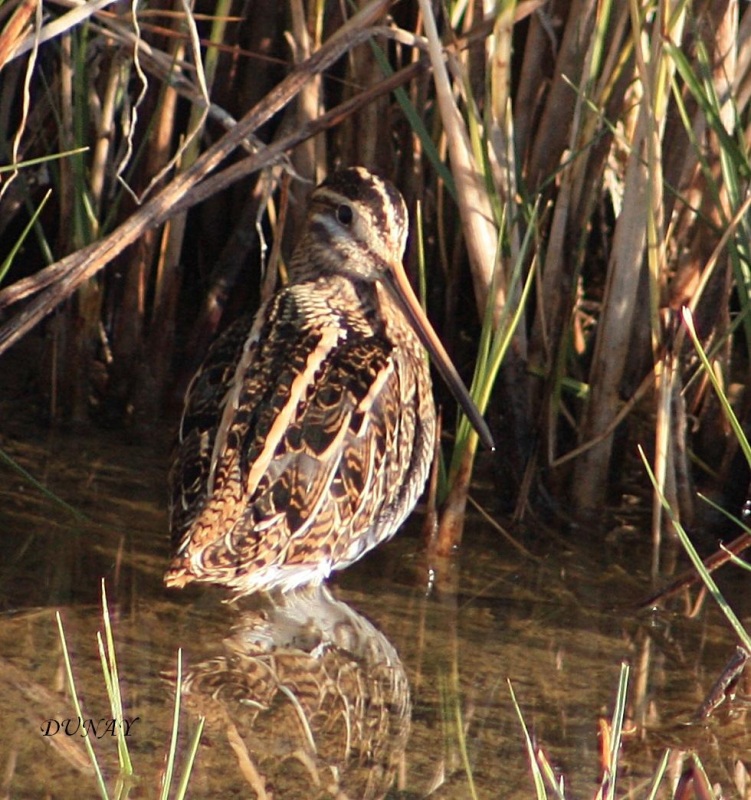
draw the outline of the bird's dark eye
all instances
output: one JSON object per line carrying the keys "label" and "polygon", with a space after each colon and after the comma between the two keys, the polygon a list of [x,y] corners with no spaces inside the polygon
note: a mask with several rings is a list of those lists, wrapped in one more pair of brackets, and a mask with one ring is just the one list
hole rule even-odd
{"label": "bird's dark eye", "polygon": [[347,226],[351,224],[353,220],[353,211],[350,205],[342,204],[337,207],[336,211],[336,215],[339,222]]}

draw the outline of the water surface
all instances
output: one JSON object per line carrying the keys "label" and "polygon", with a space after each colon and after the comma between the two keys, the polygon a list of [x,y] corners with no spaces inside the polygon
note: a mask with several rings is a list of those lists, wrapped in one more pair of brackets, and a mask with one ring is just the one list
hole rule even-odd
{"label": "water surface", "polygon": [[[650,592],[646,515],[613,513],[604,530],[580,530],[576,536],[535,526],[512,533],[528,552],[522,552],[473,512],[459,557],[447,564],[427,564],[418,514],[395,539],[331,581],[329,594],[225,604],[223,592],[209,588],[167,591],[160,580],[169,556],[164,487],[170,439],[162,434],[132,445],[124,433],[41,433],[32,429],[7,431],[0,446],[81,516],[73,515],[9,469],[2,467],[0,594],[0,777],[4,797],[97,797],[96,784],[80,731],[63,721],[76,717],[66,683],[55,612],[61,613],[84,717],[100,724],[94,743],[111,796],[116,796],[117,746],[106,725],[111,716],[99,660],[96,632],[102,630],[100,583],[106,581],[126,718],[135,719],[127,737],[137,778],[122,796],[157,798],[170,742],[177,653],[182,648],[184,678],[177,767],[178,776],[200,715],[207,718],[188,796],[303,798],[470,798],[526,798],[534,796],[521,724],[511,701],[510,682],[530,733],[565,780],[571,797],[593,797],[600,771],[598,724],[611,717],[621,662],[632,665],[628,727],[619,776],[619,793],[641,798],[663,752],[670,746],[678,770],[683,751],[696,751],[727,797],[741,796],[735,785],[750,759],[748,722],[743,702],[726,703],[706,724],[688,724],[736,645],[728,626],[709,602],[691,619],[683,597],[663,611],[638,611],[637,603]],[[726,567],[722,587],[746,621],[751,607],[747,579]]]}

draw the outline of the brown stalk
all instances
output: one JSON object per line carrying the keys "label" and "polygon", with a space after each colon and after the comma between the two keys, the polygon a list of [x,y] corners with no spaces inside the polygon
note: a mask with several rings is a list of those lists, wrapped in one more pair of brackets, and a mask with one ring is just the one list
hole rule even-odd
{"label": "brown stalk", "polygon": [[[456,185],[457,199],[465,244],[468,254],[476,304],[482,319],[488,302],[495,269],[499,234],[481,169],[477,163],[471,144],[467,123],[460,112],[454,93],[454,87],[444,60],[446,54],[439,37],[436,22],[429,0],[419,0],[432,68],[437,100],[450,158],[452,174]],[[449,493],[442,510],[436,542],[436,551],[439,556],[449,554],[460,543],[464,522],[468,489],[474,462],[474,447],[469,445],[462,452],[460,465],[451,472]],[[496,293],[493,299],[494,319],[498,319],[506,300],[505,281],[499,280],[495,283]]]}
{"label": "brown stalk", "polygon": [[[453,174],[457,188],[457,198],[471,269],[475,297],[480,319],[484,315],[494,270],[498,235],[492,210],[481,172],[475,162],[466,125],[457,104],[444,60],[445,52],[440,40],[432,8],[428,0],[420,0],[433,71],[437,99],[446,136]],[[498,294],[494,304],[499,314],[505,300],[502,282],[498,282]]]}
{"label": "brown stalk", "polygon": [[[454,180],[463,235],[463,246],[467,249],[476,305],[481,320],[490,301],[496,325],[506,302],[518,302],[521,290],[512,299],[507,296],[506,277],[498,262],[499,230],[485,181],[484,168],[473,149],[469,133],[470,123],[462,115],[455,97],[457,86],[460,92],[468,81],[480,95],[485,94],[477,67],[479,58],[484,74],[489,73],[493,79],[491,122],[488,134],[495,145],[494,177],[498,180],[497,192],[510,209],[516,201],[516,189],[512,178],[513,164],[509,142],[513,133],[507,100],[509,86],[510,30],[519,17],[519,11],[487,21],[493,26],[498,49],[492,53],[485,53],[485,45],[469,49],[465,67],[457,63],[456,49],[442,46],[431,6],[426,0],[419,0],[433,73],[437,101]],[[475,459],[475,440],[470,440],[460,456],[460,463],[451,471],[449,493],[443,505],[436,546],[438,553],[449,554],[461,540],[469,486]],[[517,329],[500,380],[510,412],[512,431],[522,431],[526,428],[528,403],[526,374],[527,342],[525,326],[523,322]],[[469,114],[480,120],[472,97],[465,97]],[[512,237],[518,245],[519,238],[515,216],[512,211]],[[453,80],[444,60],[453,68]]]}
{"label": "brown stalk", "polygon": [[[558,467],[573,459],[581,456],[613,434],[617,428],[633,410],[640,401],[652,388],[656,380],[655,371],[651,370],[643,379],[632,396],[624,402],[616,415],[609,424],[598,436],[588,440],[555,460],[551,466]],[[705,287],[712,274],[729,238],[733,235],[737,227],[751,206],[751,195],[749,195],[736,212],[733,218],[726,227],[721,238],[707,262],[702,272],[699,284],[688,306],[692,311],[701,298]],[[679,353],[685,333],[681,327],[676,334],[676,340],[672,348]],[[662,358],[662,354],[657,355],[658,360]]]}
{"label": "brown stalk", "polygon": [[[390,126],[390,97],[381,94],[374,102],[365,106],[346,121],[338,135],[337,149],[341,154],[342,163],[349,164],[358,163],[367,164],[386,173],[392,172],[395,158],[392,138],[389,134]],[[383,72],[377,60],[373,46],[350,52],[347,59],[347,82],[345,86],[345,98],[354,92],[350,86],[365,89],[378,85],[383,78]]]}
{"label": "brown stalk", "polygon": [[[558,167],[563,153],[569,142],[570,133],[568,121],[573,119],[575,107],[579,101],[570,84],[581,85],[586,56],[591,45],[593,29],[597,13],[597,0],[575,0],[566,14],[567,23],[564,28],[562,41],[555,57],[555,67],[550,88],[539,120],[535,126],[535,136],[530,142],[531,149],[527,170],[529,187],[536,188],[551,177]],[[548,44],[544,30],[540,37],[544,43],[543,52]],[[560,124],[561,119],[567,120],[567,124]],[[540,25],[539,17],[534,24]],[[529,47],[535,46],[531,41]]]}
{"label": "brown stalk", "polygon": [[653,470],[659,491],[654,492],[652,500],[652,524],[651,528],[653,549],[652,553],[651,576],[653,583],[659,578],[663,512],[661,497],[665,498],[672,508],[676,508],[674,459],[674,449],[672,445],[671,434],[673,430],[673,404],[677,378],[677,364],[672,347],[667,347],[655,366],[655,373],[657,381],[657,403],[655,427],[655,449]]}
{"label": "brown stalk", "polygon": [[[117,311],[119,329],[112,344],[115,351],[114,367],[119,380],[115,380],[114,399],[122,407],[131,399],[134,391],[137,395],[135,406],[146,419],[153,419],[160,405],[164,376],[171,353],[174,314],[180,283],[180,256],[185,220],[184,215],[172,215],[160,232],[152,229],[139,242],[139,247],[130,253],[125,273],[137,279],[128,282],[130,296],[125,299],[130,311]],[[178,93],[171,85],[165,85],[151,119],[153,133],[146,160],[146,169],[141,172],[148,191],[175,163],[180,161],[196,142],[196,138],[206,114],[198,110],[206,106],[192,105],[186,140],[182,153],[172,154]],[[186,43],[184,37],[168,40],[168,46],[173,49],[176,62],[185,57]],[[149,320],[145,301],[146,288],[151,283],[155,271],[153,311]],[[178,17],[171,22],[178,30],[184,24]],[[134,377],[137,385],[132,387]]]}
{"label": "brown stalk", "polygon": [[440,517],[435,546],[435,551],[438,556],[445,557],[452,555],[461,542],[465,519],[469,488],[473,470],[475,451],[467,447],[462,454],[462,458],[458,468],[452,473],[449,493],[441,509]]}
{"label": "brown stalk", "polygon": [[[649,173],[647,166],[647,152],[649,135],[649,105],[644,103],[626,171],[623,207],[616,226],[603,303],[603,309],[589,377],[590,395],[580,436],[585,441],[600,436],[616,416],[621,405],[620,394],[621,383],[629,353],[632,326],[636,310],[636,300],[647,234],[646,210],[648,205]],[[613,445],[612,437],[605,437],[577,463],[573,487],[574,503],[578,509],[595,508],[602,504]]]}
{"label": "brown stalk", "polygon": [[[405,68],[371,89],[361,93],[342,103],[320,117],[303,125],[293,132],[258,151],[255,155],[250,156],[207,178],[195,186],[184,196],[177,199],[171,210],[172,213],[196,205],[245,177],[273,164],[279,164],[284,156],[301,142],[322,131],[335,127],[360,108],[373,100],[374,97],[384,94],[409,81],[428,67],[424,62],[418,62]],[[0,327],[0,354],[2,351],[2,331]],[[0,310],[3,306],[2,292],[0,292]]]}
{"label": "brown stalk", "polygon": [[36,7],[36,0],[23,0],[16,9],[0,35],[0,70],[2,70],[25,33],[33,15]]}
{"label": "brown stalk", "polygon": [[[290,184],[289,189],[292,201],[287,211],[290,221],[290,230],[297,230],[302,223],[306,205],[306,198],[311,188],[324,178],[323,170],[326,163],[325,138],[319,135],[307,139],[292,151],[290,159],[296,173],[310,183],[296,182]],[[323,85],[322,74],[307,83],[300,93],[294,106],[287,111],[282,127],[288,133],[299,126],[307,124],[319,117],[324,107]],[[291,38],[293,46],[293,56],[295,63],[300,63],[309,58],[320,45],[320,41],[313,40],[308,32],[310,26],[318,32],[320,25],[308,26],[302,0],[293,0],[290,4]],[[283,257],[288,257],[291,252],[282,252]],[[291,240],[286,239],[291,249]]]}
{"label": "brown stalk", "polygon": [[[311,60],[300,65],[297,70],[264,97],[243,119],[241,133],[230,141],[224,137],[214,146],[223,148],[220,156],[211,159],[213,165],[238,145],[253,154],[261,144],[253,140],[252,132],[293,98],[307,77],[323,71],[345,52],[366,40],[371,34],[388,35],[391,29],[376,25],[365,30],[349,30],[353,40],[345,47],[338,38],[341,31],[331,38]],[[385,93],[412,81],[415,76],[429,69],[424,60],[417,58],[414,62],[372,88],[351,98],[318,119],[306,124],[303,129],[284,138],[284,147],[274,147],[273,158],[279,159],[285,148],[290,150],[312,135],[336,125],[362,105]],[[16,282],[0,291],[0,310],[42,290],[51,285],[81,261],[74,253],[33,275]],[[269,165],[270,161],[262,156],[260,161],[253,159],[238,171],[224,170],[222,179],[211,185],[211,189],[192,194],[192,189],[186,190],[190,199],[180,195],[179,188],[171,184],[165,188],[165,194],[178,198],[179,205],[174,208],[189,208],[241,178]],[[153,73],[174,88],[182,96],[194,103],[204,102],[194,85],[183,78],[170,75],[167,66],[158,58],[165,54],[153,52],[151,57],[141,52],[142,67],[159,64]],[[492,20],[480,24],[455,45],[460,48],[487,35],[492,29]],[[526,0],[518,5],[514,18],[517,22],[532,14],[545,0]],[[234,129],[239,123],[213,104],[208,113],[229,129]],[[133,41],[132,31],[108,26],[106,33],[121,36],[123,42]],[[132,234],[123,223],[118,233],[129,237],[127,244],[131,243]],[[168,197],[163,197],[153,206],[160,209],[167,204]],[[336,54],[328,54],[328,48],[334,46],[340,49]],[[190,186],[197,186],[201,180],[192,178]],[[169,215],[165,214],[153,226],[160,224]],[[268,106],[271,102],[279,104],[269,111]],[[327,59],[325,64],[317,63],[322,57]],[[377,0],[376,5],[384,5],[385,0]],[[358,17],[353,17],[347,25],[351,25]],[[413,43],[417,46],[420,42],[418,37]],[[135,220],[136,226],[143,223]]]}
{"label": "brown stalk", "polygon": [[[684,204],[676,209],[676,238],[686,243],[679,257],[675,274],[670,286],[668,300],[671,307],[677,308],[689,303],[693,306],[698,329],[702,331],[705,341],[725,342],[717,349],[716,360],[726,370],[730,362],[731,340],[726,334],[730,326],[729,302],[733,279],[730,261],[721,247],[723,258],[717,269],[711,256],[726,237],[725,233],[732,211],[721,165],[722,146],[716,133],[708,129],[702,113],[695,113],[694,130],[698,140],[704,143],[704,156],[706,171],[700,169],[695,154],[681,176],[688,203],[694,202],[698,212]],[[737,78],[737,15],[730,7],[711,3],[707,13],[713,18],[710,27],[711,33],[706,44],[712,60],[712,69],[716,95],[724,101],[720,113],[726,129],[732,133],[734,109],[733,84]],[[701,422],[694,444],[702,459],[711,459],[719,442],[726,442],[722,456],[722,480],[726,479],[738,447],[736,439],[728,436],[727,422],[713,393],[702,398],[703,390],[695,386],[689,391],[688,401],[690,405],[701,408]],[[703,289],[703,299],[693,299]]]}
{"label": "brown stalk", "polygon": [[[693,567],[680,575],[669,584],[639,603],[639,608],[646,609],[666,601],[683,590],[701,583],[701,578]],[[702,561],[710,574],[731,560],[732,555],[738,556],[751,546],[751,534],[744,532],[729,543]]]}
{"label": "brown stalk", "polygon": [[[570,345],[567,334],[576,311],[579,280],[586,255],[586,242],[593,212],[601,195],[603,174],[613,139],[602,120],[617,117],[622,107],[624,93],[631,77],[627,59],[617,57],[623,50],[623,29],[629,21],[625,5],[620,12],[609,60],[621,64],[603,68],[600,84],[592,87],[585,77],[591,69],[592,45],[587,53],[581,85],[569,87],[571,94],[576,92],[577,100],[570,128],[568,150],[572,155],[560,169],[541,278],[541,287],[531,336],[530,363],[534,370],[545,374],[544,383],[535,391],[533,417],[539,421],[541,443],[540,448],[545,464],[552,465],[559,453],[560,383],[566,371]],[[565,116],[554,120],[554,128],[566,129]],[[517,121],[526,112],[517,99]],[[536,140],[529,145],[536,147]]]}
{"label": "brown stalk", "polygon": [[[67,410],[74,422],[85,420],[87,406],[88,367],[91,362],[91,343],[95,341],[101,308],[101,291],[98,285],[90,279],[82,282],[77,296],[73,298],[57,321],[55,336],[59,338],[52,346],[52,359],[59,358],[62,367],[53,361],[51,370],[54,383],[52,390],[53,404],[57,402],[58,392],[62,401],[68,404]],[[62,161],[60,173],[60,226],[61,238],[58,244],[61,251],[67,252],[78,249],[93,233],[90,219],[84,209],[84,201],[79,194],[86,181],[82,180],[81,155]],[[67,33],[61,37],[59,82],[60,114],[59,140],[64,151],[71,151],[76,145],[76,115],[81,113],[75,107],[74,71],[71,34]]]}

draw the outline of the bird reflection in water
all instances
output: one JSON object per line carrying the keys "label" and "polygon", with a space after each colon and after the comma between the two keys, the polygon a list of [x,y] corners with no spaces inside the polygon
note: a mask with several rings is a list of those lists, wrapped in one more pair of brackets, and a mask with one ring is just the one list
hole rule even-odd
{"label": "bird reflection in water", "polygon": [[335,797],[362,800],[384,797],[392,783],[406,747],[410,725],[410,696],[406,673],[396,651],[380,631],[345,603],[335,600],[324,586],[316,586],[268,596],[262,609],[243,612],[223,643],[223,653],[190,667],[183,679],[183,703],[193,712],[206,716],[207,735],[224,730],[245,778],[260,797],[299,798]]}

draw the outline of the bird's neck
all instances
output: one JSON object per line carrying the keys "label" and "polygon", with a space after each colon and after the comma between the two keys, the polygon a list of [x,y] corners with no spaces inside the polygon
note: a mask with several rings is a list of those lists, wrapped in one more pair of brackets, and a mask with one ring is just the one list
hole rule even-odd
{"label": "bird's neck", "polygon": [[310,310],[314,316],[319,313],[335,314],[339,318],[346,322],[347,327],[354,329],[363,335],[377,335],[391,337],[387,334],[391,328],[408,324],[386,289],[379,284],[355,279],[349,276],[336,273],[321,273],[320,268],[317,275],[290,271],[289,289],[298,297],[299,306]]}

